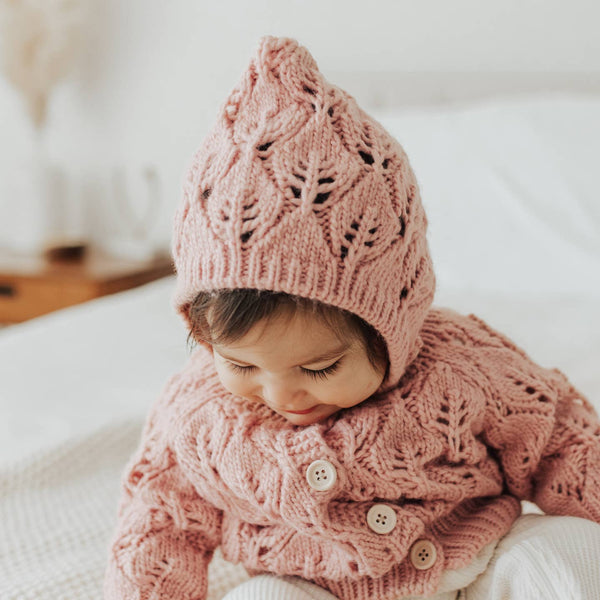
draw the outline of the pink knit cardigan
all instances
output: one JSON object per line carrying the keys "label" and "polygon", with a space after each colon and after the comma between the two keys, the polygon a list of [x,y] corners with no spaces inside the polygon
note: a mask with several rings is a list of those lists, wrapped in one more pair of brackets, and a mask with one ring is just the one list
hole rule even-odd
{"label": "pink knit cardigan", "polygon": [[[573,515],[600,522],[600,421],[589,402],[558,369],[541,368],[509,339],[472,314],[464,316],[448,308],[430,308],[421,332],[423,346],[395,389],[309,427],[295,427],[267,408],[231,395],[221,386],[207,349],[200,346],[181,373],[172,378],[148,417],[139,448],[126,469],[118,526],[111,547],[104,591],[107,600],[153,599],[202,600],[207,595],[207,567],[217,545],[227,560],[243,564],[252,575],[263,572],[296,575],[313,581],[343,600],[395,600],[404,595],[431,594],[436,590],[443,571],[467,565],[483,546],[505,534],[521,511],[520,499],[532,501],[548,514]],[[315,461],[326,461],[337,475],[333,485],[319,490],[308,484],[307,471]],[[387,533],[373,530],[366,517],[375,504],[394,512],[397,526]],[[427,568],[416,568],[410,552],[422,541],[436,550]]]}

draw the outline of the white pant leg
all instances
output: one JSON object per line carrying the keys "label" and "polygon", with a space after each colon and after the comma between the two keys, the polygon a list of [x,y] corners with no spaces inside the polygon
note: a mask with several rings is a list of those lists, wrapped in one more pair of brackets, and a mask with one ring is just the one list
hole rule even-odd
{"label": "white pant leg", "polygon": [[579,517],[526,514],[518,518],[511,529],[499,542],[487,569],[463,591],[462,599],[467,600],[596,600],[600,597],[600,524]]}
{"label": "white pant leg", "polygon": [[289,576],[259,575],[249,579],[226,594],[222,600],[337,600],[337,598],[328,591],[302,578]]}

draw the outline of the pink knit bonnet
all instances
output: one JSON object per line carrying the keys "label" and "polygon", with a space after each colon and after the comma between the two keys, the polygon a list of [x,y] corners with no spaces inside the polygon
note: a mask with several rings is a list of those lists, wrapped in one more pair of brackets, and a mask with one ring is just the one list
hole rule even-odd
{"label": "pink knit bonnet", "polygon": [[390,362],[389,376],[379,391],[394,387],[423,345],[419,333],[434,296],[435,279],[426,238],[427,219],[421,203],[418,185],[403,148],[383,127],[360,108],[353,97],[324,78],[311,54],[294,39],[264,36],[241,79],[220,108],[217,121],[194,155],[183,187],[183,199],[175,215],[172,251],[178,277],[173,303],[189,325],[188,308],[198,292],[217,289],[250,288],[283,292],[317,300],[355,313],[376,328],[386,340]]}

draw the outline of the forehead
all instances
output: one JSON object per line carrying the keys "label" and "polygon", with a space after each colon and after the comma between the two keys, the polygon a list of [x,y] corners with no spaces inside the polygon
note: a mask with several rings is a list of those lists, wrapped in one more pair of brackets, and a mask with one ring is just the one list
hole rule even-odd
{"label": "forehead", "polygon": [[294,314],[277,315],[257,323],[241,338],[229,344],[214,344],[215,350],[227,358],[234,358],[240,361],[256,364],[254,361],[276,364],[293,363],[293,366],[319,358],[322,354],[339,355],[355,345],[349,334],[346,339],[340,339],[329,326],[316,316],[298,312]]}

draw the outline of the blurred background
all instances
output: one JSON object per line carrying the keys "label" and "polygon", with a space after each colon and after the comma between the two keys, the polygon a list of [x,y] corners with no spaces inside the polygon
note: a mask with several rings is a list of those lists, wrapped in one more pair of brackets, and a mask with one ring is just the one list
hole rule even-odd
{"label": "blurred background", "polygon": [[107,250],[116,256],[143,258],[169,245],[171,215],[179,199],[182,174],[189,158],[215,118],[219,106],[243,72],[261,34],[292,36],[309,48],[326,78],[349,91],[366,110],[469,102],[490,96],[557,90],[600,94],[600,38],[597,31],[600,6],[591,0],[505,0],[501,2],[380,0],[369,3],[353,0],[223,1],[173,0],[169,3],[143,0],[0,0],[2,69],[0,73],[0,250],[33,254],[53,245],[83,243]]}

